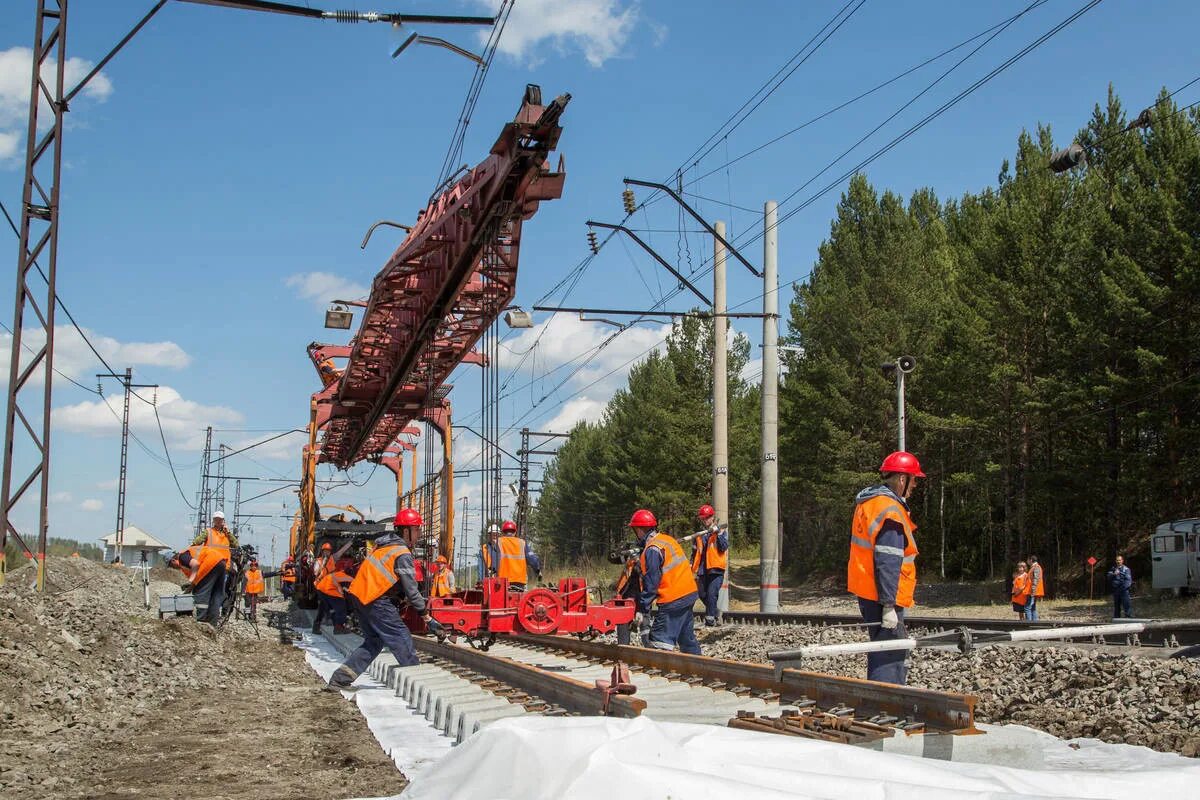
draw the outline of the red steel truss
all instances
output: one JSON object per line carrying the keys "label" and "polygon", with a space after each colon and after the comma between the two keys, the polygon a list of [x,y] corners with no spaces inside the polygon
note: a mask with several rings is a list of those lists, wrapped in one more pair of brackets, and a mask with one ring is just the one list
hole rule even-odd
{"label": "red steel truss", "polygon": [[560,198],[566,176],[561,163],[555,172],[546,166],[562,132],[558,122],[571,96],[566,93],[543,106],[540,87],[529,85],[515,120],[505,125],[488,158],[467,173],[420,212],[416,225],[376,277],[358,332],[348,347],[312,344],[308,350],[316,368],[325,358],[348,358],[339,378],[316,395],[318,426],[324,430],[319,460],[344,468],[364,459],[380,459],[409,422],[422,417],[426,408],[440,408],[446,389],[443,384],[458,363],[479,360],[472,347],[514,297],[522,223],[534,215],[541,201]]}

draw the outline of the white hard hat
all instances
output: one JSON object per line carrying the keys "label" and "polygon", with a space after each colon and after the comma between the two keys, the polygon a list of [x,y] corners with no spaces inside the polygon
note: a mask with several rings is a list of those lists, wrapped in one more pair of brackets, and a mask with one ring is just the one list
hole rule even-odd
{"label": "white hard hat", "polygon": [[497,534],[501,533],[500,527],[495,523],[493,523],[488,526],[487,531],[489,535],[494,533]]}
{"label": "white hard hat", "polygon": [[225,517],[224,511],[218,510],[213,513],[212,518],[215,519],[219,518],[223,520]]}

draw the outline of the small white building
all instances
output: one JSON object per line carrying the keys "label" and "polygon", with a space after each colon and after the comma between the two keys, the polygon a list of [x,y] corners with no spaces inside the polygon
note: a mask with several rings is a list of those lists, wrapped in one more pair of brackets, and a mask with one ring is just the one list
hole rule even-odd
{"label": "small white building", "polygon": [[[128,567],[139,567],[141,562],[141,552],[146,550],[146,559],[151,567],[158,566],[161,562],[160,552],[171,548],[136,526],[130,525],[123,530],[123,543],[120,554],[121,562]],[[104,563],[110,563],[117,557],[117,534],[115,532],[100,539],[104,548]]]}

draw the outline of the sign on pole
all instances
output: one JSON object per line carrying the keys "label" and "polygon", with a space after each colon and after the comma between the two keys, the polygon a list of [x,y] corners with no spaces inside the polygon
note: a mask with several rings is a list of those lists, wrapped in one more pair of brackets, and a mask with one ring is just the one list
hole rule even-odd
{"label": "sign on pole", "polygon": [[1089,600],[1092,600],[1094,596],[1094,570],[1097,560],[1094,556],[1090,556],[1087,560],[1089,567]]}

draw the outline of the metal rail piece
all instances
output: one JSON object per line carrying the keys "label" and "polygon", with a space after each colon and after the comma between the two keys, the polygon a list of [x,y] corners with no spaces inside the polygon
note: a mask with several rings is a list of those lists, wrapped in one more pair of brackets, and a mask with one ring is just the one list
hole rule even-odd
{"label": "metal rail piece", "polygon": [[606,700],[605,693],[594,686],[505,658],[488,654],[469,648],[442,643],[423,637],[413,637],[416,650],[466,666],[478,672],[493,676],[498,680],[575,713],[586,715],[605,715],[626,718],[638,717],[646,707],[646,702],[636,697],[624,695],[612,695]]}
{"label": "metal rail piece", "polygon": [[505,638],[514,642],[606,661],[619,661],[632,667],[689,675],[724,684],[735,689],[739,687],[773,693],[785,700],[806,698],[822,708],[852,707],[860,714],[880,714],[923,722],[928,730],[940,732],[975,733],[974,712],[978,697],[790,669],[781,670],[778,675],[772,666],[731,661],[668,651],[574,640],[558,637],[520,635]]}

